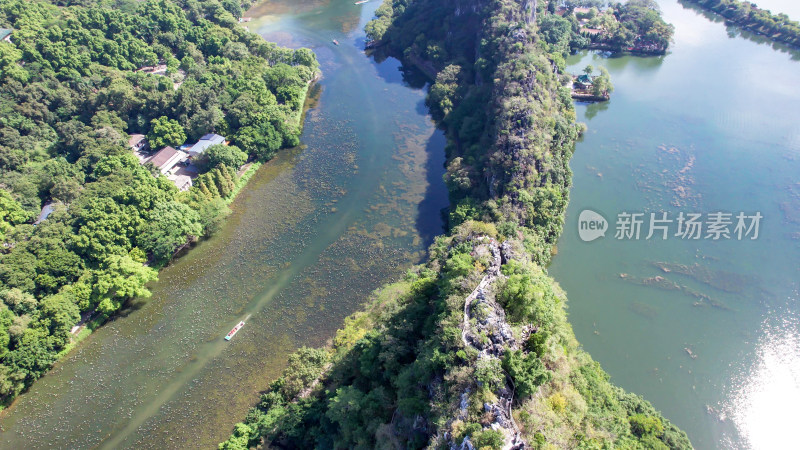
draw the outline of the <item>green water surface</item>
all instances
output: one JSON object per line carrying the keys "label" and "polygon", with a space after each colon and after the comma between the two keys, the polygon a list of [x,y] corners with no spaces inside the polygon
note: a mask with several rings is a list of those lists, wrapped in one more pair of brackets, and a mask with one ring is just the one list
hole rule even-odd
{"label": "green water surface", "polygon": [[[284,45],[313,47],[319,58],[324,76],[314,89],[300,148],[286,151],[260,169],[233,204],[233,213],[220,232],[163,270],[148,300],[135,300],[121,315],[89,337],[2,415],[1,448],[216,448],[285,365],[288,354],[301,345],[322,346],[378,286],[398,278],[412,264],[420,262],[433,237],[443,231],[441,209],[447,206],[447,192],[443,184],[444,138],[427,115],[421,83],[408,84],[394,59],[377,64],[363,53],[363,26],[379,4],[355,6],[350,2],[272,2],[252,10],[248,28]],[[222,338],[240,319],[247,322],[230,343]]]}
{"label": "green water surface", "polygon": [[[575,181],[564,231],[550,272],[568,292],[570,320],[583,347],[611,374],[613,382],[648,399],[670,419],[687,432],[696,448],[798,449],[794,432],[800,416],[800,149],[800,53],[727,25],[720,18],[670,0],[659,1],[667,21],[676,25],[675,42],[667,56],[649,58],[582,53],[569,59],[570,69],[577,74],[588,64],[607,66],[616,88],[609,103],[577,106],[579,118],[589,127],[571,162]],[[762,214],[759,239],[685,240],[675,237],[646,240],[647,228],[638,240],[616,240],[614,236],[618,212],[669,213],[674,220],[679,212],[705,214],[715,212]],[[611,223],[606,237],[587,243],[578,238],[578,214],[586,208],[602,213]],[[786,0],[770,0],[772,12],[796,10],[796,3]]]}

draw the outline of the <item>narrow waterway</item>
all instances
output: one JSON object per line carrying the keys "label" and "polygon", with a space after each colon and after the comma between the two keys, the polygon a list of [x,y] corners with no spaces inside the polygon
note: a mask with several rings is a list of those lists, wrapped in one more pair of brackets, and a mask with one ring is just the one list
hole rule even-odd
{"label": "narrow waterway", "polygon": [[[275,160],[262,167],[232,205],[233,213],[220,232],[162,271],[149,299],[134,301],[117,319],[98,330],[2,414],[0,448],[215,448],[258,399],[259,391],[280,373],[290,352],[302,345],[324,345],[346,317],[364,303],[373,289],[402,275],[409,266],[420,261],[433,237],[443,231],[440,210],[447,206],[447,192],[443,184],[444,138],[427,116],[422,86],[412,74],[404,75],[395,59],[378,64],[363,54],[363,27],[379,3],[356,6],[349,2],[284,1],[260,5],[250,12],[248,28],[284,45],[310,47],[317,53],[324,76],[314,90],[300,148],[282,152]],[[238,321],[247,319],[247,324],[230,343],[221,339]]]}
{"label": "narrow waterway", "polygon": [[[613,382],[646,398],[686,432],[698,449],[797,449],[794,433],[800,410],[800,126],[800,53],[724,24],[720,18],[674,0],[660,0],[665,19],[675,25],[675,42],[668,56],[648,58],[582,53],[569,59],[570,70],[578,74],[587,64],[607,66],[616,88],[609,103],[577,106],[579,120],[586,122],[589,130],[577,147],[571,164],[575,177],[564,231],[550,272],[568,292],[570,320],[582,345],[611,375]],[[699,240],[676,237],[678,214],[717,212],[732,213],[731,238],[708,239],[705,227]],[[611,227],[604,238],[584,243],[578,235],[578,215],[586,208],[603,214]],[[645,213],[640,239],[615,239],[617,218],[622,213]],[[734,233],[737,213],[762,214],[758,238],[738,240]],[[648,241],[650,212],[673,219],[667,240],[659,230]],[[763,4],[774,12],[797,13],[797,3],[787,0],[768,0]]]}

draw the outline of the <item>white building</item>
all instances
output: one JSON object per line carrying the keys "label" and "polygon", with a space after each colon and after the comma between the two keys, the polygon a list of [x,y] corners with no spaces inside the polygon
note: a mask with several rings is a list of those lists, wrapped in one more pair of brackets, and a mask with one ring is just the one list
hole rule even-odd
{"label": "white building", "polygon": [[217,134],[206,134],[195,144],[190,148],[188,150],[190,157],[194,158],[202,154],[206,150],[210,147],[216,145],[226,145],[226,141],[224,137]]}
{"label": "white building", "polygon": [[158,152],[148,161],[158,168],[163,174],[167,174],[177,164],[187,159],[187,154],[170,146],[169,146],[162,149]]}

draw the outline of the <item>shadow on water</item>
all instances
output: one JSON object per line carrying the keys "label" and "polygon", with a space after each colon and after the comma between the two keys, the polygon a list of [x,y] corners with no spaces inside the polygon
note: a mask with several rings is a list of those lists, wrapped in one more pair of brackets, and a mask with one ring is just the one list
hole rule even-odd
{"label": "shadow on water", "polygon": [[142,308],[149,302],[145,299],[138,298],[133,300],[126,302],[124,306],[113,316],[108,321],[115,321],[119,319],[126,318],[133,313],[142,309]]}
{"label": "shadow on water", "polygon": [[[428,156],[424,169],[426,174],[427,187],[423,199],[419,204],[416,222],[416,228],[425,248],[429,247],[433,242],[434,238],[445,231],[444,214],[449,205],[447,188],[443,182],[443,176],[445,172],[445,155],[441,150],[446,146],[446,138],[442,130],[436,129],[426,143],[425,152]],[[399,84],[415,90],[422,90],[427,88],[430,82],[429,78],[421,71],[413,66],[408,66],[390,56],[386,56],[384,52],[374,52],[370,55],[375,63],[378,76],[388,83]],[[423,116],[429,116],[429,111],[424,99],[416,103],[415,108],[416,113]]]}
{"label": "shadow on water", "polygon": [[610,70],[619,70],[627,68],[633,69],[639,74],[654,72],[661,66],[664,60],[670,54],[654,56],[650,55],[646,56],[633,55],[625,53],[613,53],[608,51],[596,50],[583,50],[576,53],[579,54],[592,54],[592,63],[599,61]]}
{"label": "shadow on water", "polygon": [[585,119],[590,120],[594,118],[597,114],[608,109],[610,104],[610,100],[605,102],[599,102],[589,103],[577,102],[580,104],[586,104]]}
{"label": "shadow on water", "polygon": [[[368,54],[376,64],[377,72],[380,78],[389,83],[397,84],[401,84],[412,89],[419,90],[424,89],[431,80],[421,71],[415,67],[405,65],[391,56],[386,56],[379,52],[373,52]],[[418,109],[417,111],[427,115],[427,108],[422,102],[423,110]]]}
{"label": "shadow on water", "polygon": [[416,224],[416,228],[423,242],[425,249],[433,243],[434,238],[444,232],[444,224],[442,219],[443,211],[449,206],[447,189],[443,181],[445,158],[441,150],[444,146],[446,139],[443,132],[436,130],[429,140],[426,146],[426,151],[429,156],[425,167],[427,183],[428,183],[424,198],[419,204]]}

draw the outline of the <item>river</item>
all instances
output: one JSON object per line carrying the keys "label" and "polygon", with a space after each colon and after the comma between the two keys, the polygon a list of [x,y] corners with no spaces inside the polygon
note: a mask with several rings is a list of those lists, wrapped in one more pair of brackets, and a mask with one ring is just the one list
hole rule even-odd
{"label": "river", "polygon": [[[550,271],[570,295],[570,321],[581,343],[621,386],[644,396],[687,432],[697,448],[790,448],[800,407],[800,185],[796,176],[800,171],[800,54],[723,24],[720,20],[672,0],[661,0],[666,19],[677,26],[671,53],[657,58],[614,57],[584,52],[569,59],[575,73],[588,64],[607,66],[617,88],[609,104],[577,105],[579,118],[590,126],[573,157],[574,183],[564,232]],[[363,54],[363,26],[379,3],[354,6],[352,2],[281,0],[254,7],[249,28],[285,45],[313,47],[325,73],[316,90],[299,149],[287,150],[262,168],[232,205],[233,213],[220,232],[162,271],[150,299],[133,301],[122,315],[93,334],[2,414],[2,448],[212,448],[226,437],[297,346],[325,344],[346,317],[368,298],[369,292],[423,258],[426,245],[442,228],[439,210],[446,205],[446,191],[441,182],[444,139],[427,118],[420,82],[411,74],[404,78],[395,59],[377,64]],[[760,212],[763,216],[758,239],[684,240],[679,238],[614,240],[615,216],[622,211],[650,213]],[[603,214],[611,223],[606,237],[589,243],[579,240],[576,217],[586,207]],[[766,0],[762,6],[798,17],[796,4],[788,0]],[[220,339],[236,322],[249,316],[247,324],[229,344]]]}
{"label": "river", "polygon": [[[581,53],[568,60],[571,72],[578,73],[588,64],[607,66],[616,89],[608,104],[577,105],[578,117],[589,126],[571,161],[575,179],[564,229],[550,272],[568,293],[570,320],[580,343],[611,374],[613,382],[646,398],[688,434],[697,449],[797,449],[795,430],[800,413],[800,153],[800,52],[769,43],[761,37],[726,26],[719,18],[671,0],[660,0],[665,19],[675,25],[675,41],[666,57],[608,57],[594,53]],[[615,239],[617,216],[623,212],[647,214],[644,225],[648,225],[649,213],[665,211],[673,221],[680,212],[705,214],[720,211],[737,214],[762,214],[758,239],[689,240],[674,236],[678,225],[673,222],[668,239],[646,238],[649,228],[643,228],[640,239]],[[601,213],[610,223],[605,237],[588,243],[579,239],[578,214],[586,208]],[[789,0],[771,0],[759,5],[800,18],[797,3]]]}
{"label": "river", "polygon": [[[280,373],[290,352],[302,345],[323,346],[347,316],[364,304],[372,290],[401,276],[408,267],[424,259],[427,246],[443,229],[441,209],[447,206],[447,191],[442,181],[445,139],[426,114],[423,86],[412,73],[404,76],[396,59],[377,63],[365,55],[363,28],[379,2],[356,7],[350,2],[283,2],[264,4],[247,14],[255,18],[247,27],[284,45],[312,47],[320,60],[323,77],[314,89],[299,148],[280,152],[277,158],[260,169],[232,205],[233,213],[219,232],[164,269],[152,287],[152,298],[132,301],[123,313],[93,334],[2,414],[1,448],[216,448],[259,397],[259,391]],[[230,343],[221,339],[238,321],[247,319],[247,324]]]}

